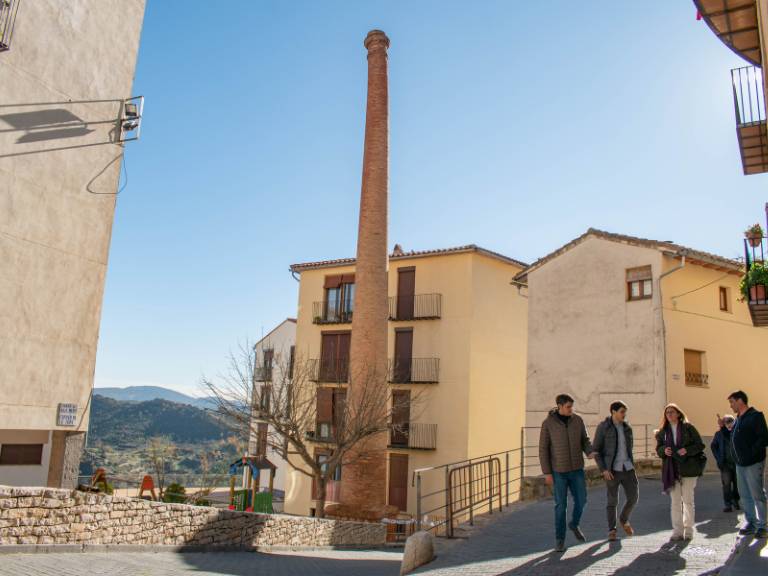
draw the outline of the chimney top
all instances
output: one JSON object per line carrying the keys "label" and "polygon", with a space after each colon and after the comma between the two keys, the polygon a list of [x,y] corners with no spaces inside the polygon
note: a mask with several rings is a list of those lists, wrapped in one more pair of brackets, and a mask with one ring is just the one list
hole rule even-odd
{"label": "chimney top", "polygon": [[399,256],[404,255],[404,252],[400,244],[395,244],[392,254],[394,256]]}
{"label": "chimney top", "polygon": [[364,41],[364,46],[370,51],[375,48],[382,47],[386,50],[389,47],[390,43],[389,39],[383,31],[374,29],[369,32],[366,37]]}

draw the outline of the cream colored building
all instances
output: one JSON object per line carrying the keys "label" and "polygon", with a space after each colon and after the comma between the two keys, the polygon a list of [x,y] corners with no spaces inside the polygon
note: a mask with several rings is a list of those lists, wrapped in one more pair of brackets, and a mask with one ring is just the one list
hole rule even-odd
{"label": "cream colored building", "polygon": [[747,304],[740,300],[738,284],[743,271],[742,263],[669,242],[648,240],[590,229],[587,233],[531,265],[516,280],[527,282],[529,299],[526,422],[535,444],[540,424],[560,391],[571,394],[576,400],[576,408],[588,425],[595,425],[609,413],[609,403],[620,398],[630,406],[630,419],[636,428],[647,425],[649,435],[658,426],[665,403],[677,402],[705,437],[714,434],[716,414],[724,414],[729,408],[726,398],[731,391],[743,388],[757,407],[768,408],[768,393],[763,376],[768,340],[768,329],[754,327]]}
{"label": "cream colored building", "polygon": [[[389,261],[389,284],[390,306],[389,335],[390,385],[393,394],[419,396],[419,404],[410,412],[392,416],[406,424],[407,433],[393,432],[390,436],[388,459],[388,501],[404,511],[415,512],[415,492],[410,484],[413,470],[504,450],[517,443],[524,417],[527,300],[509,281],[526,265],[513,259],[472,245],[457,248],[403,253],[397,246]],[[354,288],[354,258],[293,265],[292,271],[301,275],[296,336],[296,356],[318,362],[318,390],[323,390],[323,380],[334,380],[347,363]],[[313,514],[312,481],[304,475],[291,469],[286,478],[286,513]],[[322,437],[331,420],[318,405],[318,420],[316,433]],[[344,470],[329,489],[329,501],[333,502],[343,488]],[[318,442],[315,453],[321,457],[324,446]]]}
{"label": "cream colored building", "polygon": [[12,36],[1,37],[0,66],[0,484],[68,486],[75,484],[88,420],[102,300],[123,149],[121,123],[131,91],[144,12],[144,0],[94,0],[36,1],[4,0],[0,18],[15,17]]}

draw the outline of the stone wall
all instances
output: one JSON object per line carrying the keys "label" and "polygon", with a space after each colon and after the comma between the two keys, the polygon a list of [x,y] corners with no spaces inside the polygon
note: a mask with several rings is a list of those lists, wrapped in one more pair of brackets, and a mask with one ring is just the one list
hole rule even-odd
{"label": "stone wall", "polygon": [[[526,501],[552,497],[552,488],[546,485],[544,475],[539,476],[527,477],[523,478],[521,489],[520,499]],[[653,476],[661,478],[661,460],[656,458],[649,458],[647,459],[638,459],[635,463],[635,468],[638,476]],[[588,487],[590,487],[603,484],[604,480],[599,468],[593,466],[585,469],[586,481]]]}
{"label": "stone wall", "polygon": [[258,548],[281,547],[367,547],[384,546],[386,538],[386,528],[383,524],[339,521],[295,516],[256,514],[179,504],[171,504],[59,489],[0,487],[0,545],[24,544],[105,545],[162,545]]}

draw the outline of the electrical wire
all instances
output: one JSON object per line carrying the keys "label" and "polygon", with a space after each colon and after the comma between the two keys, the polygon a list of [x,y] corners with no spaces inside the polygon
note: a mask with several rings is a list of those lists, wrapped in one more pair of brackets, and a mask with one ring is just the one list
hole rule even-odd
{"label": "electrical wire", "polygon": [[671,297],[672,300],[674,300],[702,289],[720,281],[730,275],[730,273],[727,273],[703,285],[680,294]]}

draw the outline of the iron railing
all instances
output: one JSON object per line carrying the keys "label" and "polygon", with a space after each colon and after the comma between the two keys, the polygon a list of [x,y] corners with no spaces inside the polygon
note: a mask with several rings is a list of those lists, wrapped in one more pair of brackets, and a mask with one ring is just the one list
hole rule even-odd
{"label": "iron railing", "polygon": [[313,324],[329,324],[352,323],[353,311],[345,306],[343,302],[317,301],[313,303]]}
{"label": "iron railing", "polygon": [[313,382],[332,383],[344,383],[348,382],[349,370],[349,359],[343,358],[341,359],[310,359],[308,362],[308,370],[309,380]]}
{"label": "iron railing", "polygon": [[16,17],[21,0],[0,0],[0,52],[5,51],[10,49],[14,30]]}
{"label": "iron railing", "polygon": [[396,358],[389,361],[388,380],[391,383],[397,383],[401,384],[412,383],[437,383],[439,378],[439,358],[418,358],[400,359]]}
{"label": "iron railing", "polygon": [[273,377],[273,368],[270,366],[256,366],[254,369],[254,381],[259,382],[271,382]]}
{"label": "iron railing", "polygon": [[393,424],[390,434],[390,447],[395,448],[403,448],[425,450],[435,450],[437,447],[437,424],[407,422],[403,423]]}
{"label": "iron railing", "polygon": [[732,83],[736,120],[739,126],[751,125],[766,121],[766,115],[764,91],[763,76],[760,68],[753,66],[747,66],[731,70]]}
{"label": "iron railing", "polygon": [[436,293],[430,294],[408,295],[393,296],[389,298],[389,319],[393,321],[424,320],[441,318],[442,310],[442,294]]}
{"label": "iron railing", "polygon": [[[520,434],[519,446],[512,449],[438,466],[417,469],[413,473],[411,485],[416,488],[416,530],[426,530],[453,538],[457,525],[467,521],[473,525],[475,515],[501,509],[518,500],[522,490],[524,478],[539,476],[542,472],[539,464],[538,445],[540,427],[523,427]],[[633,425],[633,454],[636,459],[656,458],[654,428],[651,424]],[[587,426],[588,434],[593,438],[596,425]],[[596,467],[594,461],[586,459],[586,468]]]}
{"label": "iron railing", "polygon": [[685,382],[687,385],[698,386],[708,386],[708,374],[704,373],[689,372],[685,372]]}

